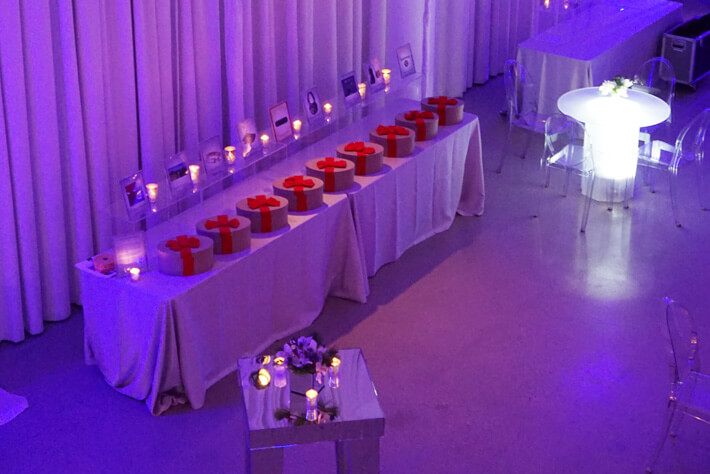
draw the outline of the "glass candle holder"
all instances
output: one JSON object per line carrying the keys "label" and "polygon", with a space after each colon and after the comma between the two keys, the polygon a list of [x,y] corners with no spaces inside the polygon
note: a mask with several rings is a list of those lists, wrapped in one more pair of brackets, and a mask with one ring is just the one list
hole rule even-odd
{"label": "glass candle holder", "polygon": [[266,149],[268,147],[270,139],[269,135],[265,134],[262,134],[260,138],[262,145],[263,148]]}
{"label": "glass candle holder", "polygon": [[268,386],[270,382],[271,378],[270,374],[267,369],[262,368],[257,372],[256,381],[257,385],[262,388],[264,388]]}
{"label": "glass candle holder", "polygon": [[274,357],[274,386],[280,388],[287,386],[287,372],[285,364],[284,366],[285,360],[283,357]]}
{"label": "glass candle holder", "polygon": [[140,268],[134,267],[129,269],[130,276],[132,281],[138,281],[140,277]]}
{"label": "glass candle holder", "polygon": [[316,421],[318,414],[317,406],[317,402],[318,392],[314,389],[310,389],[305,392],[306,398],[306,420],[311,421]]}
{"label": "glass candle holder", "polygon": [[339,388],[339,373],[341,361],[338,357],[333,357],[329,371],[329,386],[332,388]]}
{"label": "glass candle holder", "polygon": [[147,183],[146,187],[148,194],[149,199],[151,203],[155,203],[157,201],[158,191],[158,184],[154,183]]}
{"label": "glass candle holder", "polygon": [[386,68],[381,70],[385,84],[388,85],[390,84],[391,76],[391,70]]}
{"label": "glass candle holder", "polygon": [[366,93],[367,85],[364,83],[359,83],[358,86],[358,91],[361,98],[362,99],[364,99]]}
{"label": "glass candle holder", "polygon": [[302,126],[302,121],[298,119],[297,119],[293,121],[292,126],[293,124],[293,129],[296,135],[300,134],[300,133]]}
{"label": "glass candle holder", "polygon": [[232,165],[235,163],[236,159],[236,147],[232,146],[228,146],[224,148],[224,152],[225,160],[228,165]]}
{"label": "glass candle holder", "polygon": [[191,178],[193,184],[197,185],[198,181],[199,181],[200,167],[199,165],[189,165],[189,169]]}
{"label": "glass candle holder", "polygon": [[323,109],[326,115],[330,115],[332,110],[332,104],[326,102],[326,103],[323,104]]}

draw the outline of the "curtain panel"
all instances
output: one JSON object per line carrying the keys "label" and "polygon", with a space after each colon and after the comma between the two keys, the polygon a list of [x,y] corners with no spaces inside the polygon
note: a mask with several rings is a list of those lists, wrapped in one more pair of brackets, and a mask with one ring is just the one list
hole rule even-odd
{"label": "curtain panel", "polygon": [[0,339],[18,342],[43,330],[43,322],[63,320],[71,314],[71,303],[81,303],[73,264],[110,248],[115,230],[110,208],[121,200],[118,181],[141,168],[147,181],[159,180],[165,158],[182,150],[195,154],[199,141],[220,134],[226,144],[237,140],[236,123],[252,117],[260,130],[269,127],[268,108],[285,99],[293,115],[301,115],[301,92],[316,85],[323,100],[339,96],[338,76],[354,69],[359,78],[363,62],[376,57],[397,73],[396,47],[411,42],[416,68],[424,73],[426,94],[461,95],[465,89],[500,72],[504,60],[514,56],[515,46],[528,29],[532,0],[45,0],[3,0],[0,4],[0,250],[3,271],[0,283]]}

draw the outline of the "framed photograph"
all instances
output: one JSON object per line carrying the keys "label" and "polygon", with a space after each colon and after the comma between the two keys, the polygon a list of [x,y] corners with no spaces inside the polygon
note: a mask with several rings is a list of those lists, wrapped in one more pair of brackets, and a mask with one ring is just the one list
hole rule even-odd
{"label": "framed photograph", "polygon": [[303,93],[302,100],[304,111],[309,123],[313,123],[323,119],[324,118],[324,114],[316,87],[314,87]]}
{"label": "framed photograph", "polygon": [[237,130],[242,149],[242,156],[245,157],[258,145],[257,140],[257,131],[255,123],[253,119],[247,119],[238,123]]}
{"label": "framed photograph", "polygon": [[363,68],[366,79],[368,85],[368,89],[374,92],[385,88],[384,80],[381,69],[382,69],[381,64],[378,58],[375,58],[368,62],[363,63]]}
{"label": "framed photograph", "polygon": [[192,182],[189,171],[186,153],[183,151],[169,158],[165,162],[165,169],[168,183],[172,193],[178,195],[192,189]]}
{"label": "framed photograph", "polygon": [[115,260],[116,270],[119,276],[128,275],[130,268],[136,267],[141,269],[141,271],[148,271],[145,235],[143,231],[115,235],[113,239],[114,243]]}
{"label": "framed photograph", "polygon": [[396,49],[397,53],[398,61],[402,78],[406,77],[415,73],[416,71],[410,44],[408,43]]}
{"label": "framed photograph", "polygon": [[344,101],[346,106],[351,106],[355,105],[359,103],[361,99],[358,90],[358,85],[355,76],[355,71],[350,72],[345,74],[340,77],[340,82],[344,96]]}
{"label": "framed photograph", "polygon": [[270,108],[269,110],[272,128],[276,141],[279,142],[285,141],[293,136],[293,132],[290,115],[287,102],[283,101]]}
{"label": "framed photograph", "polygon": [[218,174],[224,170],[224,156],[221,141],[221,137],[217,135],[203,141],[199,143],[199,149],[200,157],[202,162],[203,168],[209,176]]}
{"label": "framed photograph", "polygon": [[140,171],[130,176],[125,178],[120,181],[121,190],[124,202],[129,218],[132,218],[144,211],[148,205],[147,194],[142,173]]}

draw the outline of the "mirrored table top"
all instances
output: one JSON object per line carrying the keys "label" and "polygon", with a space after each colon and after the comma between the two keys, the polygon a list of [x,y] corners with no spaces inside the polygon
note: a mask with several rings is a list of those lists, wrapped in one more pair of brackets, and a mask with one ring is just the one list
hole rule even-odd
{"label": "mirrored table top", "polygon": [[[341,362],[338,375],[338,387],[331,387],[329,374],[324,375],[322,384],[314,383],[313,375],[297,375],[274,366],[272,355],[267,361],[260,358],[241,359],[238,364],[240,383],[249,427],[250,449],[260,449],[316,442],[379,437],[384,434],[384,416],[361,349],[345,349],[337,351]],[[318,403],[328,408],[337,407],[339,414],[331,421],[298,425],[286,419],[278,420],[274,413],[279,409],[285,409],[297,416],[305,415],[307,402],[304,392],[310,388],[318,390]],[[271,380],[266,388],[257,388],[251,376],[261,369],[268,371]],[[278,370],[285,376],[285,386],[277,387]]]}

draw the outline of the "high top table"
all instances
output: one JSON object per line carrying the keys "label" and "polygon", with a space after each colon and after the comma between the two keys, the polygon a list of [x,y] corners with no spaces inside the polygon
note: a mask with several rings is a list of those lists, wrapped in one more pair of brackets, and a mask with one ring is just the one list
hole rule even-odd
{"label": "high top table", "polygon": [[604,81],[619,75],[632,78],[634,73],[645,60],[658,55],[660,40],[664,32],[682,22],[682,3],[666,0],[607,0],[588,7],[575,16],[519,44],[517,54],[517,61],[525,65],[538,92],[538,112],[545,115],[556,113],[557,99],[566,92],[576,89],[600,85]]}
{"label": "high top table", "polygon": [[[666,120],[670,114],[670,107],[666,102],[650,94],[630,89],[626,98],[601,95],[598,88],[592,87],[567,92],[558,99],[559,111],[584,123],[588,136],[585,140],[585,148],[591,147],[595,170],[596,180],[592,198],[598,201],[608,201],[610,196],[612,202],[624,201],[632,197],[634,180],[637,166],[640,128],[657,124]],[[588,186],[584,183],[582,188],[583,194],[588,195]]]}

